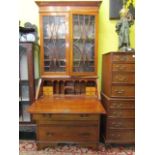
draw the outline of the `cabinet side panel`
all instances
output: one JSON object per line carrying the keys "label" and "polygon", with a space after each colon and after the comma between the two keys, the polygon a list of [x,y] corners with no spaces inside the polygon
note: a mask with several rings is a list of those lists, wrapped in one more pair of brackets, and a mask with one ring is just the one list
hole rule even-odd
{"label": "cabinet side panel", "polygon": [[28,67],[29,73],[28,71],[29,83],[29,90],[30,102],[32,103],[34,101],[35,95],[34,79],[34,63],[33,58],[34,54],[33,49],[33,44],[29,44],[27,48]]}
{"label": "cabinet side panel", "polygon": [[110,84],[111,86],[111,54],[106,55],[108,54],[104,55],[102,55],[102,89],[101,87],[102,92],[109,96],[110,96],[111,89]]}

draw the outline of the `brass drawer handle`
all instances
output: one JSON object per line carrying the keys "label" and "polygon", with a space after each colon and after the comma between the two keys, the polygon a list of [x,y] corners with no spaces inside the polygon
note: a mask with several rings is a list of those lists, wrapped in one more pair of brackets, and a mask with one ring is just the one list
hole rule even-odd
{"label": "brass drawer handle", "polygon": [[120,61],[124,61],[128,60],[128,57],[126,56],[121,56],[123,57],[119,57]]}
{"label": "brass drawer handle", "polygon": [[124,94],[125,92],[125,90],[113,90],[118,94]]}
{"label": "brass drawer handle", "polygon": [[122,135],[119,134],[111,134],[112,137],[118,138]]}
{"label": "brass drawer handle", "polygon": [[121,76],[117,76],[116,79],[117,80],[121,82],[129,81],[128,80],[128,78],[126,77]]}
{"label": "brass drawer handle", "polygon": [[120,107],[118,108],[122,107],[122,104],[118,104],[117,107]]}
{"label": "brass drawer handle", "polygon": [[121,127],[122,125],[122,123],[119,123],[114,125],[117,127]]}
{"label": "brass drawer handle", "polygon": [[53,136],[55,134],[51,132],[46,132],[46,135],[49,136]]}
{"label": "brass drawer handle", "polygon": [[81,136],[90,136],[90,133],[85,132],[83,133],[78,134]]}
{"label": "brass drawer handle", "polygon": [[51,118],[52,116],[52,114],[43,114],[42,116],[45,118]]}
{"label": "brass drawer handle", "polygon": [[113,115],[117,116],[121,116],[122,114],[122,112],[118,112],[117,111],[113,112]]}
{"label": "brass drawer handle", "polygon": [[122,125],[121,121],[120,123],[118,122],[112,122],[112,126],[113,125],[117,127],[118,127],[122,126]]}
{"label": "brass drawer handle", "polygon": [[117,70],[122,71],[122,70],[126,70],[128,68],[125,66],[118,66],[120,65],[116,66]]}
{"label": "brass drawer handle", "polygon": [[115,104],[113,104],[109,107],[114,108],[120,108],[124,105],[117,103]]}
{"label": "brass drawer handle", "polygon": [[117,55],[119,56],[116,56],[112,59],[115,61],[127,61],[128,60],[128,56],[123,56]]}
{"label": "brass drawer handle", "polygon": [[84,118],[85,117],[89,117],[89,115],[85,114],[81,114],[80,117]]}

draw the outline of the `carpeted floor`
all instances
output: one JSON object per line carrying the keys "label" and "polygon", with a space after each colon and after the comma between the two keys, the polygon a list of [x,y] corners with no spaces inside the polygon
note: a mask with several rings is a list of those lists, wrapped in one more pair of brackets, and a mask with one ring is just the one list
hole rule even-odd
{"label": "carpeted floor", "polygon": [[19,155],[135,155],[134,146],[115,146],[109,145],[106,149],[104,144],[100,144],[98,150],[94,150],[90,148],[86,148],[78,147],[74,145],[65,145],[54,147],[46,148],[42,150],[37,151],[37,147],[35,141],[31,140],[20,140],[19,147]]}

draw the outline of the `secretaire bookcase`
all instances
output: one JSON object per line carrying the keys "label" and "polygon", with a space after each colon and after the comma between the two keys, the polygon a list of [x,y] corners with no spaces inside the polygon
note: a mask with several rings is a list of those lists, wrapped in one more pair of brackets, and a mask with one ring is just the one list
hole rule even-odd
{"label": "secretaire bookcase", "polygon": [[32,115],[33,120],[37,122],[37,142],[38,148],[40,148],[61,143],[73,143],[81,145],[90,145],[95,147],[99,144],[100,124],[100,118],[101,114],[105,114],[105,111],[98,98],[98,79],[97,75],[98,29],[98,9],[101,2],[100,0],[81,1],[60,1],[57,0],[53,1],[36,1],[36,3],[39,7],[40,29],[40,36],[41,58],[40,64],[41,72],[41,79],[38,88],[36,100],[29,108],[29,111]]}

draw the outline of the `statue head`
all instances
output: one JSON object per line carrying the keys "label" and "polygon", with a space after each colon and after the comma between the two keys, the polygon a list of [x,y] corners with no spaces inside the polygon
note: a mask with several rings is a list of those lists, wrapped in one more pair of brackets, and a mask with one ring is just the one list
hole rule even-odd
{"label": "statue head", "polygon": [[126,7],[126,0],[123,0],[123,6],[119,13],[120,15],[120,17],[127,17],[128,13],[129,13],[129,9],[127,8]]}
{"label": "statue head", "polygon": [[120,17],[127,17],[128,13],[129,13],[129,9],[128,9],[124,7],[120,10],[119,15],[120,13]]}

